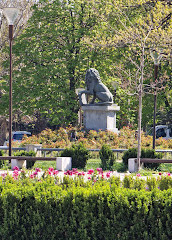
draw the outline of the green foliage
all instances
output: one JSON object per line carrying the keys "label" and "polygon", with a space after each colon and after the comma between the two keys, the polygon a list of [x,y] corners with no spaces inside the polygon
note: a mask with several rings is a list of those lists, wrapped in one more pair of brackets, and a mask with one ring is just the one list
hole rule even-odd
{"label": "green foliage", "polygon": [[122,159],[124,164],[127,166],[128,166],[128,159],[131,158],[136,158],[137,156],[137,149],[136,148],[132,148],[124,152]]}
{"label": "green foliage", "polygon": [[109,145],[103,145],[99,152],[99,154],[101,161],[101,166],[103,170],[107,170],[105,169],[111,170],[115,161],[115,159],[114,154]]}
{"label": "green foliage", "polygon": [[160,191],[155,185],[151,190],[145,188],[144,183],[147,181],[142,181],[138,178],[135,180],[130,177],[124,187],[120,185],[119,178],[114,177],[109,181],[89,182],[85,182],[81,180],[76,181],[66,177],[65,181],[60,185],[55,178],[49,176],[45,179],[41,179],[41,182],[34,179],[28,179],[24,178],[20,181],[16,180],[9,176],[4,179],[0,178],[0,216],[3,221],[0,221],[0,239],[18,240],[19,239],[38,240],[40,239],[45,240],[49,239],[54,240],[67,240],[71,239],[76,240],[80,239],[85,240],[98,240],[102,239],[109,240],[141,239],[145,240],[152,239],[172,239],[171,220],[172,222],[172,208],[171,204],[172,198],[172,188],[170,187],[166,190]]}
{"label": "green foliage", "polygon": [[[141,152],[141,158],[149,158],[156,159],[154,158],[162,159],[162,154],[160,153],[156,153],[155,150],[151,149],[142,149]],[[130,149],[124,152],[122,159],[123,159],[123,163],[127,166],[128,166],[128,159],[131,158],[137,158],[137,149],[135,148],[131,148],[133,149]],[[160,163],[144,163],[144,166],[151,169],[157,169],[160,165]]]}
{"label": "green foliage", "polygon": [[[23,151],[20,151],[14,152],[14,156],[30,156],[32,157],[36,156],[36,152],[32,151],[33,150],[26,152],[28,151],[21,150]],[[26,161],[26,168],[32,168],[34,165],[35,161]]]}
{"label": "green foliage", "polygon": [[[0,168],[3,166],[4,162],[3,160],[0,160]],[[0,150],[0,156],[3,156],[3,152],[4,151]]]}
{"label": "green foliage", "polygon": [[72,167],[77,168],[84,168],[86,165],[87,161],[89,157],[89,151],[84,147],[85,146],[81,143],[77,144],[73,144],[70,148],[66,148],[61,154],[62,157],[71,157],[72,159]]}

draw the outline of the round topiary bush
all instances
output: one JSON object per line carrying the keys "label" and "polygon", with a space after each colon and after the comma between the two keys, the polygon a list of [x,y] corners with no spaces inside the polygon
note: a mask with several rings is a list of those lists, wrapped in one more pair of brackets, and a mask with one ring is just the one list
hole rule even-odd
{"label": "round topiary bush", "polygon": [[101,168],[104,170],[111,170],[115,161],[115,159],[114,154],[109,145],[103,145],[99,152],[99,154],[101,161]]}
{"label": "round topiary bush", "polygon": [[[160,159],[162,158],[162,154],[160,153],[156,153],[155,150],[151,149],[142,149],[141,152],[141,158],[150,158],[154,159],[156,158]],[[137,149],[135,148],[131,148],[133,149],[130,149],[124,152],[122,159],[123,159],[123,163],[128,167],[128,159],[131,158],[137,158]],[[160,163],[144,163],[144,167],[146,167],[152,169],[157,169],[159,167]]]}
{"label": "round topiary bush", "polygon": [[84,168],[86,165],[87,161],[89,157],[89,150],[85,148],[83,144],[81,143],[77,144],[73,144],[70,148],[63,149],[65,150],[63,152],[62,150],[61,157],[71,157],[72,159],[72,167],[75,168]]}
{"label": "round topiary bush", "polygon": [[[0,160],[0,168],[3,166],[4,162],[3,160]],[[0,150],[0,156],[3,156],[3,152],[4,151]]]}

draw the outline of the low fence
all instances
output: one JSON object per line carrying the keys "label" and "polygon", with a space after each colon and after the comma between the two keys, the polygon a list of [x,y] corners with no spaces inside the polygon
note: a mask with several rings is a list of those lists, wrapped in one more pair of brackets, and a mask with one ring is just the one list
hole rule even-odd
{"label": "low fence", "polygon": [[[64,150],[64,148],[35,148],[37,152],[41,152],[44,157],[46,157],[47,153],[51,155],[52,155],[53,152],[57,152],[58,153]],[[155,152],[163,153],[164,154],[164,158],[168,157],[167,156],[167,154],[170,154],[172,158],[172,149],[156,149]],[[113,152],[116,153],[117,158],[118,160],[118,155],[128,150],[129,149],[112,149]],[[25,150],[28,148],[24,147],[16,147],[11,149],[14,151],[18,151]],[[8,151],[8,147],[6,146],[0,146],[0,150]],[[98,152],[101,150],[99,149],[87,149],[91,152]]]}

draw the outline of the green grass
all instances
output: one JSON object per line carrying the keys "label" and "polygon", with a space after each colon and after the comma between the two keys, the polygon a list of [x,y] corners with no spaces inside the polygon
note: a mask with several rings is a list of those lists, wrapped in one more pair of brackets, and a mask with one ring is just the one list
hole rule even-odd
{"label": "green grass", "polygon": [[39,168],[43,170],[46,170],[50,167],[54,167],[52,168],[56,169],[56,161],[36,161],[34,165],[34,168]]}
{"label": "green grass", "polygon": [[158,167],[158,171],[165,172],[172,172],[172,164],[168,163],[164,163],[160,164],[160,166]]}
{"label": "green grass", "polygon": [[[167,164],[160,164],[160,165],[156,171],[149,169],[145,168],[140,170],[140,174],[143,176],[148,176],[154,173],[161,172],[172,172],[172,164],[165,163]],[[36,161],[33,168],[39,168],[43,170],[47,170],[50,167],[54,167],[52,168],[56,169],[56,161]],[[88,160],[85,168],[83,169],[79,169],[79,170],[83,171],[88,171],[88,169],[92,169],[96,170],[96,169],[101,167],[101,161],[98,157],[97,159],[92,158]],[[122,162],[117,161],[117,162],[114,163],[113,170],[115,170],[118,172],[126,172],[127,170]],[[9,170],[11,169],[11,165],[7,159],[6,161],[2,161],[4,162],[1,168],[1,170]]]}
{"label": "green grass", "polygon": [[101,160],[99,159],[89,159],[87,162],[85,169],[86,167],[86,172],[88,169],[92,169],[97,170],[95,169],[100,168],[101,164]]}

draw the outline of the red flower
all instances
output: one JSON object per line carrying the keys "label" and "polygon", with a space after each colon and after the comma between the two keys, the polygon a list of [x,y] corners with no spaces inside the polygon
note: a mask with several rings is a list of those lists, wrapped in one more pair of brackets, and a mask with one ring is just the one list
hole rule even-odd
{"label": "red flower", "polygon": [[19,168],[16,166],[12,169],[15,170],[19,171]]}
{"label": "red flower", "polygon": [[112,173],[108,172],[106,174],[107,179],[108,178],[110,178],[110,174]]}
{"label": "red flower", "polygon": [[37,172],[41,172],[41,169],[40,168],[36,168],[35,171]]}
{"label": "red flower", "polygon": [[54,170],[53,174],[56,175],[60,172],[58,170]]}
{"label": "red flower", "polygon": [[94,170],[93,169],[89,169],[88,172],[88,174],[90,174],[94,173]]}

